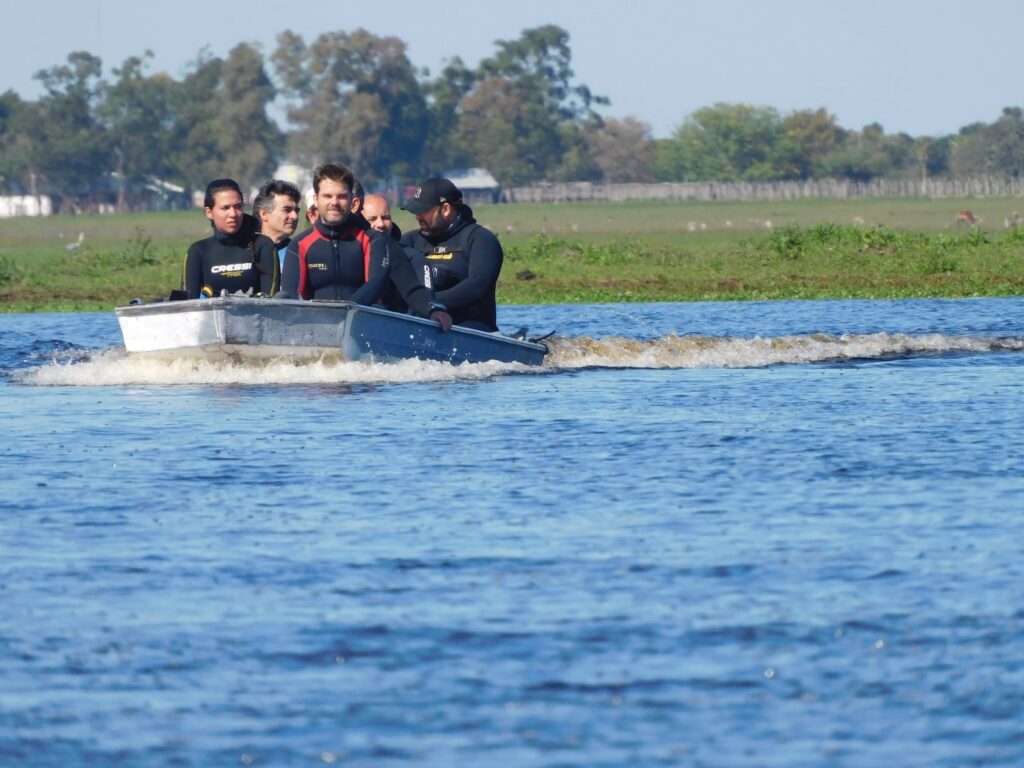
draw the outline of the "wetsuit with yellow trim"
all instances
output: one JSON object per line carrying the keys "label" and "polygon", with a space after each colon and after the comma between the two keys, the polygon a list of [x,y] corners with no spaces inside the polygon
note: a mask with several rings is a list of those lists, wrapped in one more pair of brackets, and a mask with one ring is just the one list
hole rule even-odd
{"label": "wetsuit with yellow trim", "polygon": [[214,228],[212,235],[189,246],[183,269],[182,286],[190,299],[219,296],[224,289],[229,293],[240,291],[273,295],[278,288],[280,275],[278,258],[273,242],[256,231],[254,219],[246,214],[239,232],[229,235]]}
{"label": "wetsuit with yellow trim", "polygon": [[294,238],[289,245],[286,254],[279,298],[345,300],[370,306],[379,300],[389,282],[390,272],[390,258],[387,238],[371,228],[362,216],[352,215],[341,226],[330,226],[317,219],[313,227]]}
{"label": "wetsuit with yellow trim", "polygon": [[423,283],[432,288],[437,301],[444,305],[456,325],[496,332],[496,285],[503,261],[503,252],[497,237],[489,230],[477,223],[469,206],[463,204],[455,221],[443,232],[437,235],[427,236],[417,230],[405,234],[400,244],[414,252],[413,268]]}

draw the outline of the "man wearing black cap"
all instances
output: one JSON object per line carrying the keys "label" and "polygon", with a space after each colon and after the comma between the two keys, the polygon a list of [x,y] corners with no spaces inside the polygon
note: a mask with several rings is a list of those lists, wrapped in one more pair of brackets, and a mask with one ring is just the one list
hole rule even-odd
{"label": "man wearing black cap", "polygon": [[469,206],[462,202],[462,194],[449,179],[431,176],[418,187],[414,196],[406,201],[403,209],[415,215],[420,231],[405,233],[400,244],[415,251],[423,283],[434,290],[436,300],[445,306],[456,325],[496,332],[496,285],[503,261],[503,252],[497,237],[490,231],[477,223]]}

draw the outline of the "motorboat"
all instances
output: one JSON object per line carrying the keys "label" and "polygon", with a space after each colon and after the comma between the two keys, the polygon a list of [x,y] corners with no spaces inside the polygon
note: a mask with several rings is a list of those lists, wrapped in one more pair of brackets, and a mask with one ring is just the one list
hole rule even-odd
{"label": "motorboat", "polygon": [[386,361],[411,358],[442,361],[454,364],[493,361],[540,366],[548,349],[542,342],[525,339],[525,332],[509,335],[454,326],[449,332],[443,332],[436,321],[344,301],[290,300],[233,296],[133,304],[114,308],[128,354],[244,359],[272,359],[276,358]]}

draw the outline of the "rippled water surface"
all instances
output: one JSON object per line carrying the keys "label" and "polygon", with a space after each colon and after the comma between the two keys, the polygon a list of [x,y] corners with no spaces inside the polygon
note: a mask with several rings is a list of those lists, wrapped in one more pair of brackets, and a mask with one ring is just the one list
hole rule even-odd
{"label": "rippled water surface", "polygon": [[936,301],[501,307],[501,325],[557,332],[544,368],[426,363],[245,365],[136,360],[123,354],[114,314],[0,316],[0,766],[722,766],[1024,765],[1024,299]]}

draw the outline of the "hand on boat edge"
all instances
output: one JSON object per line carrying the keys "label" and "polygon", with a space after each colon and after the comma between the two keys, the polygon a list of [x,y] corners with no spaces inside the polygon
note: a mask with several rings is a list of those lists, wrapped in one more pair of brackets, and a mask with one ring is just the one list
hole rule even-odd
{"label": "hand on boat edge", "polygon": [[429,318],[439,323],[442,332],[446,333],[451,330],[453,323],[451,316],[446,312],[442,310],[434,310],[429,314]]}

